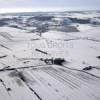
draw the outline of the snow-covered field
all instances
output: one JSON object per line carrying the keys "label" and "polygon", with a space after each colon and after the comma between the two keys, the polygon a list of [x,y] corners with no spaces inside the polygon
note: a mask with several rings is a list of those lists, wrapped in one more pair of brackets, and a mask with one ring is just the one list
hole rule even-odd
{"label": "snow-covered field", "polygon": [[[0,15],[0,100],[100,100],[100,11],[96,12],[64,12],[56,13],[52,12],[40,14],[38,13],[34,13],[29,16],[24,15],[14,14]],[[62,58],[64,61],[60,62]],[[57,63],[57,59],[60,59]]]}

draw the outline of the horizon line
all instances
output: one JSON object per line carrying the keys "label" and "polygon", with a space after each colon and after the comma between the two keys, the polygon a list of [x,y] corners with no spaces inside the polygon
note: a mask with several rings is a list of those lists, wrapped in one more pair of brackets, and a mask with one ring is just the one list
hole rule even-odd
{"label": "horizon line", "polygon": [[0,8],[0,14],[11,13],[24,13],[37,12],[59,12],[72,11],[100,11],[99,9],[73,9],[63,8],[65,9],[60,8],[50,9],[47,10],[47,8],[43,9],[45,8],[38,8],[40,9],[34,8]]}

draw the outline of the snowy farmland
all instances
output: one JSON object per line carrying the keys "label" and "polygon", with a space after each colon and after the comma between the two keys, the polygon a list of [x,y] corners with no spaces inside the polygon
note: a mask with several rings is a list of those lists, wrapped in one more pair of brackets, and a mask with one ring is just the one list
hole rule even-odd
{"label": "snowy farmland", "polygon": [[100,11],[96,12],[62,12],[58,13],[51,12],[45,13],[11,14],[1,14],[0,17],[0,100],[100,100]]}

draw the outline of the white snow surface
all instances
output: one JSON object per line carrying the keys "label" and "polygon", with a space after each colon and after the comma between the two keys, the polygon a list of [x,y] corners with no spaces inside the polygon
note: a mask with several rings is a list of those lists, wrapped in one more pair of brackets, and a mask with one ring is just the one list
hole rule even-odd
{"label": "white snow surface", "polygon": [[[43,33],[41,37],[35,33],[28,33],[19,29],[12,28],[5,26],[7,27],[0,27],[0,100],[99,100],[100,98],[100,59],[96,58],[100,55],[100,27],[95,27],[95,28],[80,32],[68,33],[65,32],[51,31]],[[44,62],[39,59],[42,58],[63,58],[67,61],[62,65],[64,66],[54,65],[48,65]],[[88,71],[83,71],[82,69],[89,66],[93,66],[94,68]],[[42,53],[35,50],[35,49],[39,49],[48,53],[48,55],[46,55]]]}

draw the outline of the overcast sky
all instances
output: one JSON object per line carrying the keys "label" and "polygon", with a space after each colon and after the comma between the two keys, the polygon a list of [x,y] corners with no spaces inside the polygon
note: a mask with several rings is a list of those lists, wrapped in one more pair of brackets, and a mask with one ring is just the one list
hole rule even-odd
{"label": "overcast sky", "polygon": [[23,11],[39,10],[42,10],[40,11],[45,10],[96,10],[98,9],[99,11],[100,7],[100,0],[0,0],[0,12],[6,11],[4,12],[11,11],[17,11],[17,10],[21,11],[25,10]]}

